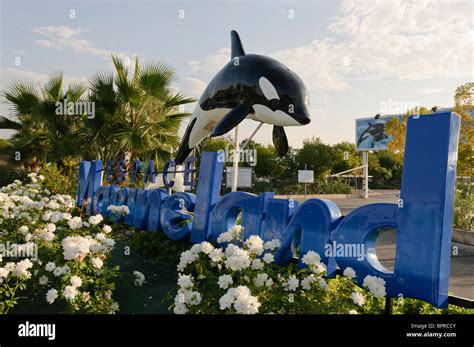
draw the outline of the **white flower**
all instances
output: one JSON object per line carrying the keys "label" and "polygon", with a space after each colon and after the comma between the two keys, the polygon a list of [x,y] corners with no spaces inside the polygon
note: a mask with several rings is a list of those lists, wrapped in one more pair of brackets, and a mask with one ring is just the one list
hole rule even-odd
{"label": "white flower", "polygon": [[27,270],[30,269],[33,265],[33,264],[29,259],[25,259],[15,264],[13,271],[12,269],[12,274],[17,277],[30,278],[32,274]]}
{"label": "white flower", "polygon": [[112,227],[108,225],[104,225],[102,229],[103,232],[107,234],[111,232],[112,231]]}
{"label": "white flower", "polygon": [[53,270],[53,274],[57,277],[61,276],[61,274],[62,276],[64,272],[62,268],[61,267],[57,267]]}
{"label": "white flower", "polygon": [[47,231],[51,232],[51,233],[56,231],[56,225],[52,223],[48,223],[47,225],[46,223],[46,227]]}
{"label": "white flower", "polygon": [[74,299],[78,293],[76,287],[70,285],[65,287],[63,293],[64,298],[71,301],[74,300]]}
{"label": "white flower", "polygon": [[59,209],[60,207],[60,206],[56,201],[52,200],[47,204],[47,207],[54,210],[55,209]]}
{"label": "white flower", "polygon": [[219,287],[223,289],[228,289],[226,288],[230,287],[228,286],[233,284],[233,281],[232,276],[228,275],[223,275],[218,278],[218,283]]}
{"label": "white flower", "polygon": [[[226,254],[230,254],[224,262],[227,267],[234,271],[242,270],[249,267],[251,263],[251,259],[248,252],[236,246],[235,247],[229,247],[234,245],[230,244],[226,250]],[[227,251],[231,248],[229,252]]]}
{"label": "white flower", "polygon": [[192,253],[196,255],[197,255],[202,251],[201,246],[201,244],[195,244],[191,247],[190,252]]}
{"label": "white flower", "polygon": [[230,231],[222,233],[218,236],[217,241],[219,243],[227,243],[232,241],[233,239],[233,235],[232,231]]}
{"label": "white flower", "polygon": [[228,293],[227,293],[223,295],[219,300],[220,309],[223,310],[230,308],[234,302],[234,297]]}
{"label": "white flower", "polygon": [[322,278],[319,278],[318,281],[318,283],[321,289],[323,290],[327,290],[328,288],[327,282]]}
{"label": "white flower", "polygon": [[111,211],[110,212],[115,214],[126,215],[130,213],[129,207],[126,205],[110,205],[107,207],[107,211]]}
{"label": "white flower", "polygon": [[308,251],[303,257],[302,259],[302,263],[308,265],[315,265],[319,263],[321,259],[319,254],[316,252],[312,251]]}
{"label": "white flower", "polygon": [[254,280],[254,283],[256,287],[260,287],[265,285],[265,281],[266,282],[268,278],[268,274],[264,273],[260,273],[262,274],[258,274]]}
{"label": "white flower", "polygon": [[365,298],[362,293],[354,292],[351,294],[351,298],[356,305],[363,306],[365,302]]}
{"label": "white flower", "polygon": [[223,252],[221,248],[214,248],[214,250],[209,254],[209,258],[214,262],[216,263],[221,261],[223,257]]}
{"label": "white flower", "polygon": [[46,295],[46,299],[49,304],[51,304],[57,299],[58,295],[58,293],[56,289],[49,289]]}
{"label": "white flower", "polygon": [[103,218],[101,214],[97,214],[94,216],[90,216],[88,220],[88,221],[90,225],[96,225],[103,221]]}
{"label": "white flower", "polygon": [[263,252],[263,241],[260,237],[256,235],[251,235],[245,242],[246,246],[249,248],[250,252],[258,256]]}
{"label": "white flower", "polygon": [[222,233],[218,236],[217,241],[219,243],[226,243],[230,242],[235,239],[236,240],[240,239],[243,231],[243,227],[239,225],[234,225],[229,231]]}
{"label": "white flower", "polygon": [[264,262],[268,264],[273,262],[274,261],[274,257],[273,254],[269,253],[265,253],[262,259],[263,259]]}
{"label": "white flower", "polygon": [[71,276],[70,281],[71,285],[76,288],[81,286],[82,284],[82,280],[79,276],[75,275],[73,276]]}
{"label": "white flower", "polygon": [[257,270],[263,269],[264,265],[264,263],[260,260],[262,259],[254,259],[252,262],[251,267],[252,269]]}
{"label": "white flower", "polygon": [[363,286],[367,287],[369,290],[375,297],[380,298],[386,296],[385,284],[385,280],[379,277],[375,276],[368,275],[364,278],[363,282]]}
{"label": "white flower", "polygon": [[297,279],[295,275],[293,275],[289,277],[285,285],[285,289],[289,291],[295,291],[299,286],[299,280]]}
{"label": "white flower", "polygon": [[135,276],[135,280],[134,282],[136,286],[142,286],[145,281],[145,275],[142,273],[138,271],[134,271],[133,273]]}
{"label": "white flower", "polygon": [[98,269],[101,269],[103,266],[103,262],[100,258],[96,257],[93,257],[91,261],[93,266]]}
{"label": "white flower", "polygon": [[352,279],[356,277],[356,273],[355,272],[351,267],[348,267],[344,270],[343,275],[346,277],[350,279]]}
{"label": "white flower", "polygon": [[348,312],[350,314],[357,314],[359,313],[355,310],[353,309]]}
{"label": "white flower", "polygon": [[179,271],[183,271],[186,267],[186,266],[190,264],[196,260],[198,256],[194,253],[189,250],[182,252],[180,257],[180,261],[177,267]]}
{"label": "white flower", "polygon": [[55,235],[53,232],[48,231],[44,233],[43,234],[42,238],[46,241],[52,241],[54,239]]}
{"label": "white flower", "polygon": [[314,275],[312,274],[304,278],[301,282],[301,287],[305,290],[309,290],[311,289],[311,285],[315,280]]}
{"label": "white flower", "polygon": [[268,288],[270,288],[274,283],[273,279],[271,278],[270,278],[265,282],[265,286]]}
{"label": "white flower", "polygon": [[44,285],[48,284],[49,280],[47,276],[44,275],[39,278],[39,283],[40,285]]}
{"label": "white flower", "polygon": [[258,309],[261,305],[259,302],[257,297],[249,295],[250,296],[240,296],[236,298],[234,303],[234,307],[237,313],[242,314],[254,314],[258,313]]}
{"label": "white flower", "polygon": [[178,286],[183,289],[187,289],[193,287],[194,285],[191,276],[187,275],[184,275],[180,273],[178,279]]}
{"label": "white flower", "polygon": [[201,251],[205,254],[210,254],[214,249],[214,248],[211,243],[205,241],[201,243]]}
{"label": "white flower", "polygon": [[5,267],[6,268],[0,268],[0,283],[2,283],[4,278],[6,278],[10,272],[10,270],[9,269]]}
{"label": "white flower", "polygon": [[173,309],[174,314],[186,314],[188,311],[188,309],[186,305],[181,303],[179,303],[175,305]]}
{"label": "white flower", "polygon": [[43,221],[48,221],[51,217],[53,213],[52,211],[46,211],[43,215],[42,217]]}
{"label": "white flower", "polygon": [[24,225],[22,226],[17,230],[24,235],[28,233],[29,229],[27,226]]}
{"label": "white flower", "polygon": [[280,247],[281,245],[281,243],[279,239],[273,239],[273,240],[265,242],[264,247],[265,250],[273,250]]}
{"label": "white flower", "polygon": [[74,230],[82,228],[83,224],[81,218],[79,217],[73,217],[67,223],[70,228],[70,229]]}
{"label": "white flower", "polygon": [[78,236],[69,236],[64,238],[61,242],[63,248],[64,260],[72,260],[81,261],[90,253],[91,247],[97,244],[97,241],[93,239],[89,236],[84,237]]}
{"label": "white flower", "polygon": [[54,270],[56,267],[55,263],[53,262],[48,262],[45,266],[45,270],[50,272]]}

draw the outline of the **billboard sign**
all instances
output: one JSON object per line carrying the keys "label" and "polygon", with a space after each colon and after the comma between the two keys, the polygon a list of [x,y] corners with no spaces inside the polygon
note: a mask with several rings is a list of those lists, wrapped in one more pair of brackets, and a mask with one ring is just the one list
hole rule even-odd
{"label": "billboard sign", "polygon": [[388,116],[382,116],[376,119],[372,117],[368,118],[356,119],[355,129],[356,149],[360,151],[386,150],[388,145],[392,138],[386,131],[386,123],[395,118],[402,120],[403,115],[390,115]]}

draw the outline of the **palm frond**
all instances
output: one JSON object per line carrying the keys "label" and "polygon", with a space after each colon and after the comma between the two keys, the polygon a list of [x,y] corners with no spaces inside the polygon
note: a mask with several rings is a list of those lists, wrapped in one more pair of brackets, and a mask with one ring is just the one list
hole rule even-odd
{"label": "palm frond", "polygon": [[0,129],[4,129],[17,130],[22,128],[22,126],[20,122],[16,122],[9,119],[5,117],[1,116],[0,117]]}
{"label": "palm frond", "polygon": [[24,115],[31,114],[35,106],[39,103],[40,97],[36,88],[32,81],[22,80],[18,80],[20,81],[15,81],[8,84],[7,89],[3,94],[3,95],[10,103],[12,105],[16,115]]}

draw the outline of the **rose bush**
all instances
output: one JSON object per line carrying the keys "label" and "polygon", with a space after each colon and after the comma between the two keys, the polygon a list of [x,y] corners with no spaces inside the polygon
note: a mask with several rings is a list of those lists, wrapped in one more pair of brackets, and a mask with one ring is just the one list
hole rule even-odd
{"label": "rose bush", "polygon": [[[41,186],[42,176],[33,173],[29,175],[31,183],[27,184],[17,181],[0,189],[0,243],[3,247],[3,253],[16,251],[13,257],[0,257],[0,313],[5,313],[17,303],[19,292],[27,289],[27,294],[40,293],[49,304],[59,305],[72,313],[115,313],[118,309],[118,304],[113,300],[114,282],[119,274],[119,268],[107,266],[108,257],[116,242],[110,237],[111,227],[105,224],[102,215],[82,217],[74,206],[74,200],[69,195],[53,194]],[[19,255],[27,255],[31,258],[20,259]]]}
{"label": "rose bush", "polygon": [[379,313],[384,311],[385,281],[379,277],[367,276],[364,281],[365,290],[358,287],[353,280],[355,273],[351,268],[344,269],[344,275],[331,279],[325,279],[326,267],[321,263],[319,254],[311,250],[302,257],[303,269],[294,264],[282,267],[275,264],[273,252],[281,245],[278,240],[264,242],[259,236],[252,236],[242,241],[243,227],[236,225],[231,230],[220,235],[217,240],[219,246],[215,246],[208,242],[203,242],[182,253],[178,266],[178,289],[171,307],[176,314],[193,313],[239,313],[244,314],[267,313],[282,314],[305,313]]}

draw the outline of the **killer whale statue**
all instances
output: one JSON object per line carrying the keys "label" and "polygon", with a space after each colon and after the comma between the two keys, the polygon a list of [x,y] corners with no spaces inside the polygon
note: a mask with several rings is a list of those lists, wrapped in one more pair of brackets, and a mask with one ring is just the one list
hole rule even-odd
{"label": "killer whale statue", "polygon": [[198,101],[177,153],[175,161],[178,165],[183,162],[195,146],[208,136],[214,137],[224,135],[246,118],[265,123],[273,124],[273,139],[278,155],[283,156],[288,152],[288,141],[283,127],[303,125],[310,123],[310,115],[307,109],[309,105],[309,99],[306,88],[299,76],[277,60],[266,56],[254,54],[246,54],[238,34],[234,29],[231,33],[231,60],[215,75],[206,88]]}

